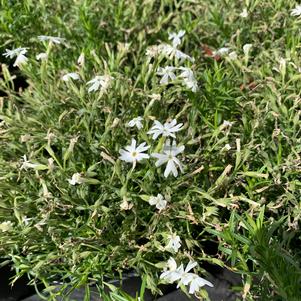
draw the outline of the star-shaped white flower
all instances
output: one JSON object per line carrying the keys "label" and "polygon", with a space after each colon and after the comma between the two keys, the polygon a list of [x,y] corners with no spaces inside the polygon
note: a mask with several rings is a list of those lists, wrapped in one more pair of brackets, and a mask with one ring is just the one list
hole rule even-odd
{"label": "star-shaped white flower", "polygon": [[71,179],[67,179],[70,185],[73,185],[80,184],[84,183],[84,181],[80,173],[75,173],[73,174]]}
{"label": "star-shaped white flower", "polygon": [[157,73],[158,75],[162,76],[161,81],[160,79],[160,84],[168,84],[169,82],[169,78],[172,81],[176,79],[176,76],[174,72],[176,68],[171,66],[167,66],[163,68],[161,67],[159,67]]}
{"label": "star-shaped white flower", "polygon": [[155,120],[153,125],[149,131],[146,133],[154,136],[151,137],[155,140],[161,135],[165,137],[169,137],[176,138],[175,133],[181,130],[182,130],[183,123],[179,123],[178,125],[176,119],[174,119],[169,122],[165,122],[164,125],[159,122],[160,121]]}
{"label": "star-shaped white flower", "polygon": [[159,51],[166,57],[169,59],[171,59],[176,58],[178,61],[179,59],[181,63],[186,60],[193,62],[194,62],[194,58],[193,58],[186,54],[174,47],[170,45],[166,44],[162,44],[157,47],[159,47]]}
{"label": "star-shaped white flower", "polygon": [[51,42],[55,44],[61,44],[64,40],[63,38],[51,36],[44,35],[40,35],[39,37],[38,35],[38,39],[41,41],[47,41]]}
{"label": "star-shaped white flower", "polygon": [[172,40],[172,44],[175,49],[178,45],[182,44],[181,43],[181,39],[185,34],[185,30],[181,30],[177,33],[170,33],[168,39],[171,40]]}
{"label": "star-shaped white flower", "polygon": [[291,10],[291,16],[300,16],[301,14],[301,5],[296,5],[296,7],[295,8]]}
{"label": "star-shaped white flower", "polygon": [[169,240],[167,245],[166,245],[165,249],[172,252],[177,253],[181,246],[181,240],[179,236],[174,233],[172,233],[172,234],[168,236],[168,240]]}
{"label": "star-shaped white flower", "polygon": [[20,53],[17,57],[13,65],[14,66],[20,67],[22,65],[27,63],[28,59],[24,54]]}
{"label": "star-shaped white flower", "polygon": [[215,51],[213,51],[212,55],[215,56],[217,55],[222,56],[226,55],[229,51],[230,49],[226,47],[223,47]]}
{"label": "star-shaped white flower", "polygon": [[62,75],[62,80],[67,82],[68,81],[71,79],[75,80],[79,80],[80,78],[79,74],[74,72],[70,72],[72,73],[68,73],[63,76]]}
{"label": "star-shaped white flower", "polygon": [[20,48],[12,49],[13,50],[6,49],[5,53],[3,53],[3,56],[11,58],[13,58],[19,55],[20,53],[25,54],[27,52],[27,48],[22,47],[18,47]]}
{"label": "star-shaped white flower", "polygon": [[32,163],[28,160],[26,155],[23,155],[22,158],[23,161],[21,166],[20,169],[21,170],[25,169],[26,171],[29,168],[33,168],[33,169],[39,166],[39,164],[33,163]]}
{"label": "star-shaped white flower", "polygon": [[183,284],[184,285],[190,285],[189,293],[192,294],[193,294],[201,289],[200,288],[204,286],[205,285],[209,285],[207,286],[213,287],[213,284],[194,273],[190,272],[190,270],[197,266],[197,263],[193,261],[190,261],[186,267],[184,271],[182,269],[181,277],[179,282],[177,286],[178,287]]}
{"label": "star-shaped white flower", "polygon": [[6,57],[12,58],[16,57],[16,59],[13,65],[13,66],[17,66],[20,67],[21,65],[26,63],[28,59],[25,55],[27,52],[27,48],[19,47],[21,48],[11,49],[13,50],[6,49],[6,52],[2,55]]}
{"label": "star-shaped white flower", "polygon": [[48,58],[48,57],[47,53],[38,53],[40,54],[36,55],[36,59],[39,60],[43,60]]}
{"label": "star-shaped white flower", "polygon": [[195,61],[194,58],[193,58],[179,50],[174,50],[174,55],[176,59],[180,60],[180,64],[181,63],[185,60],[187,60],[193,62]]}
{"label": "star-shaped white flower", "polygon": [[150,155],[143,153],[150,148],[149,147],[148,145],[147,147],[145,142],[141,143],[137,148],[136,145],[136,140],[134,139],[132,139],[131,145],[125,147],[125,151],[124,149],[121,149],[119,152],[121,156],[118,158],[126,162],[133,163],[134,167],[136,164],[136,162],[138,162],[144,159],[148,159]]}
{"label": "star-shaped white flower", "polygon": [[189,272],[191,271],[190,270],[197,266],[197,263],[193,261],[190,260],[185,269],[185,271],[182,264],[180,264],[182,265],[178,268],[181,273],[181,277],[177,287],[180,287],[181,284],[185,285],[189,284],[189,283],[192,279],[194,274]]}
{"label": "star-shaped white flower", "polygon": [[167,262],[167,266],[165,267],[163,272],[160,276],[160,278],[168,283],[172,283],[180,279],[181,277],[182,271],[177,266],[177,264],[174,258],[170,257],[170,258]]}
{"label": "star-shaped white flower", "polygon": [[194,293],[199,291],[201,287],[207,285],[213,288],[213,284],[194,273],[190,272],[190,270],[194,268],[197,264],[196,262],[190,261],[184,270],[183,264],[181,264],[178,268],[176,262],[172,257],[168,260],[167,265],[163,272],[160,276],[160,278],[169,283],[172,283],[176,281],[179,281],[177,287],[177,288],[182,285],[190,285],[189,292],[190,294],[194,294]]}
{"label": "star-shaped white flower", "polygon": [[109,86],[112,79],[114,79],[110,76],[106,75],[102,76],[96,76],[91,80],[87,82],[87,85],[91,85],[90,86],[88,89],[88,93],[99,90],[102,92],[106,91]]}
{"label": "star-shaped white flower", "polygon": [[155,198],[155,196],[150,197],[149,200],[149,204],[151,205],[155,205],[158,210],[162,210],[166,208],[167,202],[161,194],[158,194]]}
{"label": "star-shaped white flower", "polygon": [[178,176],[178,172],[177,168],[179,168],[182,173],[183,169],[182,164],[176,156],[184,151],[185,148],[184,145],[177,147],[175,141],[172,146],[168,140],[164,147],[163,152],[164,153],[152,153],[151,156],[157,159],[158,159],[155,164],[157,168],[158,167],[166,163],[166,168],[164,172],[164,177],[168,177],[171,172],[175,178]]}
{"label": "star-shaped white flower", "polygon": [[184,79],[183,80],[188,89],[189,89],[193,92],[196,92],[198,87],[197,82],[194,76],[193,71],[189,68],[183,67],[178,68],[183,72],[178,76]]}
{"label": "star-shaped white flower", "polygon": [[189,290],[189,294],[194,294],[200,290],[200,288],[206,285],[212,287],[213,287],[213,284],[205,279],[195,274],[193,274],[192,278],[190,280],[189,286],[190,284]]}
{"label": "star-shaped white flower", "polygon": [[142,127],[143,129],[143,123],[142,125],[143,118],[139,116],[135,118],[134,118],[128,122],[128,126],[130,127],[134,127],[135,126],[140,130]]}

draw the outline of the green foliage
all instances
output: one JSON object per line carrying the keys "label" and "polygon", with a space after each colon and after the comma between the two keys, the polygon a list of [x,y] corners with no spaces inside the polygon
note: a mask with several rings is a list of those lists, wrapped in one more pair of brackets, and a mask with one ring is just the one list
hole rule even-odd
{"label": "green foliage", "polygon": [[[4,94],[0,100],[0,256],[12,262],[18,276],[28,273],[34,286],[42,282],[50,293],[53,289],[53,282],[59,280],[74,288],[96,283],[102,291],[106,282],[132,269],[145,278],[145,286],[158,293],[159,276],[166,261],[172,255],[179,261],[188,262],[192,257],[200,263],[199,274],[205,273],[201,266],[203,261],[228,267],[242,275],[243,285],[240,289],[244,300],[255,300],[257,296],[271,296],[271,300],[297,300],[300,295],[300,219],[301,215],[300,194],[301,147],[300,124],[300,18],[289,15],[296,3],[282,0],[217,1],[145,0],[16,1],[0,1],[0,52],[19,47],[28,47],[28,63],[20,68],[11,68],[13,60],[2,57],[0,89]],[[137,164],[135,168],[119,159],[119,150],[130,144],[132,136],[141,144],[144,140],[150,147],[150,152],[159,152],[165,139],[154,141],[147,133],[155,119],[164,122],[169,118],[184,123],[184,129],[177,133],[177,143],[186,146],[181,158],[184,164],[184,173],[175,178],[163,176],[164,167],[156,168],[154,158]],[[179,49],[196,59],[183,65],[192,69],[200,87],[195,94],[179,81],[166,86],[158,84],[157,68],[174,64],[162,56],[148,58],[145,53],[150,46],[168,42],[168,32],[187,31]],[[111,75],[113,79],[106,93],[88,93],[86,83],[96,75]],[[165,250],[168,235],[173,232],[181,237],[182,247],[176,255]],[[148,198],[159,193],[168,200],[167,209],[159,211],[148,203]],[[208,49],[215,50],[226,46],[237,53],[237,60],[225,55],[220,58],[209,56]],[[38,35],[62,36],[66,41],[59,45],[37,40]],[[131,119],[143,115],[144,127],[140,130],[126,126]],[[118,290],[110,293],[108,300],[133,300]],[[77,72],[82,80],[64,82],[61,77],[68,72]],[[84,183],[72,186],[67,181],[76,173],[80,173]],[[208,240],[220,243],[218,253],[214,255],[207,245]],[[21,169],[23,155],[27,155],[34,168]],[[27,88],[19,88],[16,78],[26,78]],[[46,60],[37,61],[35,56],[43,51],[49,56]],[[81,53],[85,55],[85,63],[81,66],[76,62]],[[248,54],[244,53],[243,46],[248,43],[253,44]],[[244,6],[248,11],[248,18],[239,17]],[[224,126],[223,120],[231,121],[232,125]]]}

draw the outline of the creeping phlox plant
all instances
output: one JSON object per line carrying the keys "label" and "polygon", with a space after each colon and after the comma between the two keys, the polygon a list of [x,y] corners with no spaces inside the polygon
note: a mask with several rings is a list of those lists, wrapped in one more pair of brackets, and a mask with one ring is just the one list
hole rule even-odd
{"label": "creeping phlox plant", "polygon": [[[153,124],[147,129],[148,122],[146,114],[144,117],[137,116],[128,121],[125,126],[129,128],[133,128],[132,132],[143,132],[150,137],[144,142],[138,143],[139,137],[132,137],[129,145],[119,149],[119,160],[132,165],[132,169],[123,171],[128,173],[125,188],[130,178],[131,174],[139,168],[138,163],[145,164],[146,159],[156,168],[163,166],[164,172],[162,181],[170,176],[176,177],[185,170],[180,158],[183,154],[185,146],[177,143],[177,133],[184,130],[184,125],[171,117],[165,122],[153,118]],[[193,92],[197,92],[198,86],[192,68],[181,66],[186,61],[193,62],[195,60],[178,49],[185,32],[182,30],[177,33],[170,33],[169,38],[171,44],[162,44],[150,47],[146,53],[151,61],[156,55],[162,60],[163,56],[169,62],[173,62],[175,66],[158,67],[156,74],[161,77],[159,84],[164,86],[170,83],[183,85]],[[159,278],[164,283],[178,283],[178,287],[189,286],[189,294],[197,294],[204,285],[213,286],[213,284],[190,271],[198,264],[190,260],[185,270],[182,264],[177,268],[175,259],[171,257],[164,265],[164,270]],[[48,132],[46,136],[48,152],[51,156],[46,164],[39,163],[34,157],[32,150],[28,147],[28,154],[23,155],[19,165],[20,177],[32,170],[38,175],[40,171],[46,171],[52,178],[53,184],[59,180],[55,178],[54,171],[62,167],[58,159],[51,149],[52,141],[57,138],[54,133]],[[98,99],[109,92],[110,87],[114,85],[115,77],[108,74],[102,75],[96,75],[84,83],[85,74],[81,71],[65,73],[61,76],[61,80],[67,84],[71,84],[74,90],[76,81],[81,86],[86,86],[87,93],[97,93]],[[66,179],[70,187],[80,185],[102,185],[96,178],[98,172],[89,172],[85,173],[76,171]],[[164,247],[158,246],[160,251],[175,254],[184,246],[180,237],[167,222],[170,234],[164,234],[166,243]],[[162,190],[153,195],[141,197],[151,206],[155,206],[159,213],[156,219],[168,208],[171,196],[165,195]],[[66,44],[66,40],[59,37],[47,36],[38,36],[38,40],[47,43],[47,51],[36,55],[36,60],[47,66],[51,49],[55,45]],[[29,48],[19,48],[11,50],[7,49],[3,56],[12,58],[17,57],[13,65],[24,69],[29,59],[25,55]],[[44,201],[55,200],[57,199],[48,189],[52,190],[51,186],[44,181],[42,176],[40,180],[42,187]],[[65,163],[72,153],[76,154],[81,150],[74,150],[80,136],[71,139],[63,158]],[[125,194],[120,210],[131,210],[133,205],[129,205]],[[14,225],[10,221],[1,223],[2,232],[8,231]],[[22,215],[19,220],[25,227],[29,225],[32,219]],[[39,231],[43,231],[43,226],[47,224],[45,215],[44,220],[35,225]],[[83,66],[86,58],[82,52],[77,61],[78,65]],[[26,143],[32,139],[30,134],[21,135],[21,141]],[[113,164],[117,165],[117,161],[107,154],[102,156]],[[97,206],[95,203],[93,216],[99,215]],[[158,179],[156,186],[161,186]],[[156,172],[160,174],[160,168]],[[155,233],[151,235],[161,235]],[[109,246],[110,241],[106,241]],[[102,230],[100,229],[99,236]]]}
{"label": "creeping phlox plant", "polygon": [[300,200],[301,142],[300,114],[301,62],[299,53],[301,40],[300,33],[301,5],[294,0],[198,1],[167,0],[157,1],[70,1],[0,1],[0,55],[2,64],[0,71],[0,256],[3,261],[0,265],[11,264],[15,271],[13,282],[26,273],[30,283],[50,300],[56,300],[58,295],[67,301],[71,290],[85,286],[86,300],[90,300],[90,290],[96,288],[104,300],[123,300],[123,290],[106,292],[114,280],[132,275],[141,276],[144,285],[157,295],[164,293],[164,285],[171,285],[201,300],[207,299],[215,280],[207,273],[211,265],[217,265],[238,274],[240,282],[231,293],[234,299],[249,301],[260,300],[280,300],[299,301],[301,294],[301,258],[299,249],[301,212]]}

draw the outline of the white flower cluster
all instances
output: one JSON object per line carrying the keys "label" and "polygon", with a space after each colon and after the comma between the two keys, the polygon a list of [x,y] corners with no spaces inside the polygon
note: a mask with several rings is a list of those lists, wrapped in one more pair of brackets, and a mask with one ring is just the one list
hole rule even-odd
{"label": "white flower cluster", "polygon": [[[6,51],[7,52],[3,53],[3,56],[12,58],[16,57],[16,59],[13,65],[14,66],[16,66],[20,68],[20,66],[27,63],[28,59],[25,55],[27,52],[27,48],[19,47],[21,48],[11,49],[13,50],[6,49]],[[49,41],[50,43],[57,44],[61,44],[64,40],[63,38],[50,36],[42,35],[37,38],[41,41]],[[41,53],[36,56],[37,61],[38,60],[42,60],[47,58],[47,53]]]}
{"label": "white flower cluster", "polygon": [[[101,75],[103,76],[97,75],[91,80],[87,82],[87,85],[91,85],[88,87],[88,91],[89,93],[99,91],[100,93],[104,93],[109,87],[113,79],[114,78],[108,75]],[[70,81],[71,80],[80,80],[80,76],[79,74],[75,72],[70,72],[72,73],[68,73],[62,76],[62,80],[66,82]]]}
{"label": "white flower cluster", "polygon": [[[100,93],[104,93],[109,87],[113,77],[106,75],[97,75],[86,83],[89,85],[88,90],[89,93],[92,92],[100,91]],[[17,57],[13,65],[19,67],[19,68],[27,63],[28,59],[25,55],[28,48],[21,47],[11,50],[7,48],[3,56],[11,58]],[[37,39],[43,42],[48,42],[52,44],[60,44],[64,42],[64,38],[43,35],[39,35]],[[76,72],[70,72],[62,76],[62,80],[66,82],[72,80],[77,81],[75,80],[80,80],[80,75]],[[36,55],[36,60],[41,61],[48,59],[48,55],[45,51]],[[77,62],[81,67],[84,63],[84,55],[85,54],[81,53]]]}
{"label": "white flower cluster", "polygon": [[178,268],[175,259],[171,257],[168,261],[166,266],[163,272],[160,276],[160,279],[164,280],[165,282],[170,283],[178,282],[177,288],[182,285],[186,286],[189,285],[189,294],[193,294],[199,291],[201,287],[207,285],[213,287],[212,283],[208,281],[194,273],[190,272],[193,268],[197,266],[197,263],[192,261],[189,262],[185,269],[182,263]]}
{"label": "white flower cluster", "polygon": [[[176,118],[163,124],[159,121],[155,120],[153,125],[146,134],[152,135],[152,139],[155,140],[160,136],[168,138],[165,143],[161,152],[157,153],[145,154],[144,152],[150,148],[145,142],[136,147],[136,140],[132,138],[132,144],[120,150],[120,159],[132,163],[134,168],[138,161],[152,157],[156,159],[156,167],[166,164],[164,173],[164,177],[168,177],[171,173],[174,177],[178,177],[178,169],[183,172],[182,164],[176,156],[185,150],[185,145],[177,146],[175,139],[177,132],[183,129],[183,123],[177,124]],[[167,261],[167,265],[160,277],[164,281],[170,283],[178,282],[178,287],[182,285],[190,285],[189,293],[193,294],[200,290],[201,287],[205,285],[214,286],[210,282],[198,276],[198,275],[189,271],[197,265],[197,263],[190,261],[185,270],[182,263],[178,268],[175,259],[171,258]],[[186,67],[165,66],[158,68],[157,73],[161,77],[160,84],[165,85],[180,78],[189,90],[193,92],[197,91],[198,86],[192,70]],[[163,44],[158,46],[153,46],[147,50],[147,56],[152,57],[162,55],[170,59],[176,58],[180,63],[186,60],[193,62],[193,59],[176,48],[181,44],[181,39],[184,35],[185,31],[169,34],[169,40],[172,40],[172,45]],[[165,250],[176,254],[181,247],[181,238],[175,233],[171,233],[167,238],[167,243],[164,249]],[[156,196],[151,196],[148,200],[149,204],[156,207],[159,211],[166,209],[167,202],[161,193]],[[143,118],[139,116],[128,122],[129,127],[137,127],[139,130],[143,128]],[[176,74],[177,70],[181,73],[177,76]],[[170,138],[174,139],[171,143]]]}
{"label": "white flower cluster", "polygon": [[[183,29],[177,33],[169,33],[169,39],[172,43],[172,45],[166,44],[161,44],[157,46],[152,46],[147,49],[146,55],[151,58],[156,57],[161,55],[171,60],[174,59],[181,64],[186,60],[194,63],[194,59],[181,51],[177,48],[181,43],[181,38],[185,35],[185,31]],[[165,85],[178,79],[182,81],[185,86],[193,92],[196,92],[198,87],[197,82],[191,69],[192,68],[184,67],[164,66],[166,67],[159,67],[157,71],[157,75],[161,76],[160,84]],[[178,77],[175,73],[178,69],[182,72]]]}
{"label": "white flower cluster", "polygon": [[15,68],[15,66],[20,67],[21,65],[26,63],[28,59],[25,55],[27,52],[27,48],[20,47],[12,50],[6,49],[6,51],[3,55],[3,56],[8,57],[12,59],[12,58],[16,57],[16,59],[13,65]]}
{"label": "white flower cluster", "polygon": [[[157,168],[158,167],[166,163],[166,168],[164,174],[165,177],[168,177],[172,173],[176,177],[178,176],[178,172],[177,168],[179,168],[181,172],[183,172],[183,168],[181,163],[176,156],[184,151],[185,147],[183,145],[178,147],[177,146],[174,140],[172,144],[169,139],[164,143],[163,149],[161,153],[151,153],[151,157],[158,159],[155,164]],[[141,160],[150,158],[150,155],[143,153],[151,147],[146,145],[145,141],[138,146],[136,141],[133,137],[132,139],[131,145],[129,145],[119,151],[121,156],[119,158],[124,161],[133,164],[133,169],[136,165],[136,163],[141,161]],[[155,141],[159,136],[176,138],[175,133],[181,130],[183,126],[183,123],[177,124],[176,118],[171,121],[163,124],[156,120],[151,128],[147,133],[152,136]],[[131,120],[128,125],[132,127],[136,126],[139,129],[143,127],[142,122],[143,118],[139,116]]]}

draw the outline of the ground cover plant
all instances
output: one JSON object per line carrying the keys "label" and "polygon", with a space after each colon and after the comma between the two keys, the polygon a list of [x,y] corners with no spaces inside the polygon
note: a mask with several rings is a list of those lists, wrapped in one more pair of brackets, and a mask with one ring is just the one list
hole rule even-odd
{"label": "ground cover plant", "polygon": [[[161,293],[158,284],[173,283],[189,294],[208,300],[204,287],[213,285],[207,279],[206,267],[210,264],[225,266],[242,276],[242,286],[234,288],[241,294],[241,300],[301,300],[300,267],[300,151],[300,36],[301,8],[295,0],[164,1],[88,1],[6,1],[2,0],[0,14],[1,90],[0,109],[0,253],[5,265],[11,263],[16,271],[16,278],[28,273],[32,285],[44,284],[50,300],[68,292],[65,288],[86,287],[86,300],[89,300],[89,285],[96,285],[102,294],[106,284],[126,273],[134,272],[142,277],[145,285],[155,293]],[[121,291],[102,298],[121,300],[129,299]],[[54,285],[57,281],[65,283],[59,292]]]}

